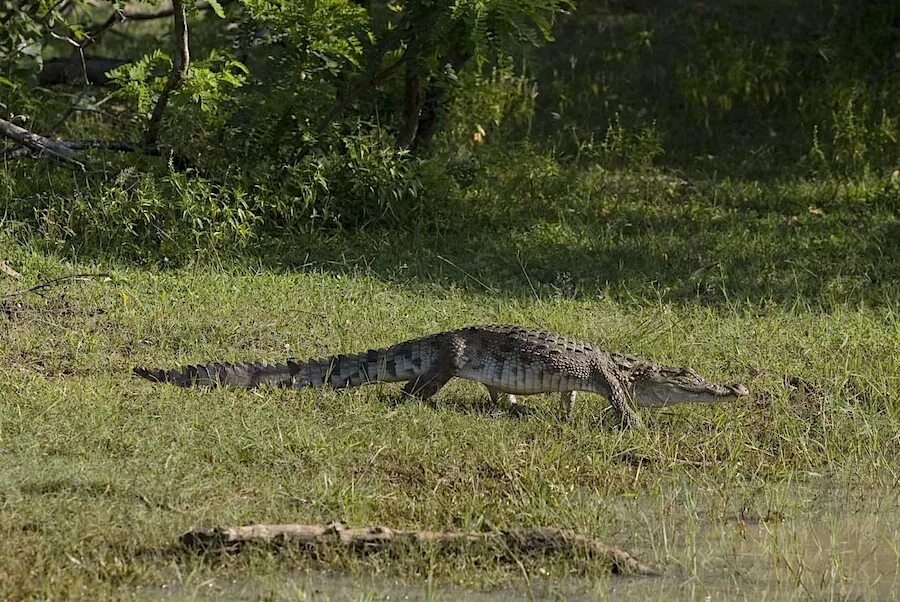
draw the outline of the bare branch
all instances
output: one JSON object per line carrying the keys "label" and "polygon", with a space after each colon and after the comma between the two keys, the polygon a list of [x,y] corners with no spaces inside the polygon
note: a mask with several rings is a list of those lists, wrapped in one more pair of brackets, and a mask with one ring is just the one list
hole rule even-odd
{"label": "bare branch", "polygon": [[59,34],[51,30],[48,30],[48,34],[53,38],[57,40],[62,41],[76,48],[80,48],[80,43],[72,38],[71,37]]}
{"label": "bare branch", "polygon": [[127,17],[125,11],[117,8],[110,15],[103,23],[91,29],[87,40],[83,43],[82,48],[84,48],[91,44],[95,43],[104,32],[115,24],[125,21]]}
{"label": "bare branch", "polygon": [[0,299],[6,299],[25,295],[31,293],[38,293],[42,290],[70,282],[93,280],[94,279],[106,279],[111,277],[110,273],[84,273],[74,274],[53,279],[43,282],[30,288],[0,295]]}
{"label": "bare branch", "polygon": [[[159,149],[150,149],[137,145],[125,142],[117,141],[95,140],[54,140],[53,142],[59,146],[72,151],[93,149],[117,152],[130,152],[143,154],[149,156],[160,156]],[[23,157],[32,154],[32,150],[27,148],[17,148],[6,152],[3,156],[9,159],[14,159]]]}
{"label": "bare branch", "polygon": [[170,94],[179,87],[187,71],[190,60],[188,32],[185,7],[182,0],[173,0],[174,22],[177,43],[178,55],[172,66],[168,79],[152,112],[143,140],[144,145],[149,148],[154,148],[157,144],[162,118],[166,108]]}
{"label": "bare branch", "polygon": [[0,133],[21,145],[41,155],[49,156],[84,170],[86,166],[75,159],[76,154],[74,150],[59,142],[34,133],[26,129],[0,118]]}
{"label": "bare branch", "polygon": [[640,561],[627,551],[606,544],[594,538],[553,528],[528,528],[505,531],[479,532],[442,532],[411,530],[396,530],[382,526],[350,528],[338,524],[320,525],[293,524],[279,525],[258,525],[190,530],[180,537],[181,544],[187,548],[238,550],[246,543],[291,544],[303,547],[317,548],[332,545],[367,551],[395,545],[468,545],[480,543],[493,544],[515,557],[520,554],[541,555],[552,551],[567,553],[578,550],[608,562],[613,572],[647,575],[659,575],[656,570]]}

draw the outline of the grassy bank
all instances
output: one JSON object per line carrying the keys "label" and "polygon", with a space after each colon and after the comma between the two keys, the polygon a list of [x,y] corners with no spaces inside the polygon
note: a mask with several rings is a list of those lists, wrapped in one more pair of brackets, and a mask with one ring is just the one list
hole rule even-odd
{"label": "grassy bank", "polygon": [[[694,216],[719,210],[695,200],[658,209],[671,214],[661,240],[690,242],[692,231],[721,238],[716,258],[728,263],[726,233],[745,233],[733,256],[750,253],[745,272],[715,269],[716,286],[682,288],[650,282],[635,271],[634,285],[608,285],[610,265],[641,265],[627,259],[615,264],[601,214],[580,225],[561,211],[509,226],[516,232],[552,240],[559,254],[525,240],[522,254],[496,252],[510,237],[478,228],[456,239],[422,233],[410,240],[344,235],[281,264],[250,255],[236,263],[211,257],[162,271],[91,257],[63,259],[34,239],[3,240],[3,254],[24,280],[2,279],[3,292],[71,271],[110,270],[112,281],[79,282],[3,301],[0,355],[0,455],[4,550],[0,558],[0,595],[7,598],[147,595],[298,596],[318,588],[326,598],[346,599],[354,575],[376,594],[459,595],[428,584],[528,588],[546,595],[695,595],[748,591],[783,596],[879,597],[897,587],[900,441],[900,384],[896,364],[900,338],[890,250],[882,249],[844,292],[828,284],[848,278],[842,254],[872,252],[834,242],[853,239],[853,207],[800,212],[794,225],[721,222],[724,231],[700,228]],[[689,364],[713,378],[744,381],[756,397],[730,407],[681,407],[643,412],[649,428],[640,432],[617,432],[601,397],[583,396],[573,425],[558,422],[551,397],[532,398],[538,414],[519,420],[488,406],[483,389],[459,382],[440,395],[437,409],[412,403],[394,406],[398,390],[388,385],[344,392],[183,390],[136,381],[128,373],[133,364],[168,365],[211,359],[273,360],[362,350],[462,324],[508,322],[538,325],[666,362]],[[617,580],[582,557],[552,557],[509,564],[489,554],[314,557],[258,551],[237,556],[195,557],[172,548],[179,534],[192,526],[260,522],[330,522],[433,529],[482,529],[545,525],[581,530],[628,549],[667,572],[660,580]],[[765,294],[747,282],[790,282],[783,270],[771,269],[766,250],[784,249],[785,228],[818,228],[827,223],[806,255],[794,252],[791,262],[822,266],[815,279],[797,270],[792,295]],[[686,259],[672,253],[673,270],[659,272],[663,283],[687,271]],[[637,236],[646,236],[648,255],[655,257],[649,231],[634,220]]]}

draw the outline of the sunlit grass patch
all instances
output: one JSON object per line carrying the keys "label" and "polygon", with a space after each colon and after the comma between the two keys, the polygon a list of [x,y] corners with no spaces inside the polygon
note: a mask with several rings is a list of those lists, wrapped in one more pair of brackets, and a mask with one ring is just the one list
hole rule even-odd
{"label": "sunlit grass patch", "polygon": [[[2,561],[4,594],[14,597],[161,588],[242,588],[298,567],[389,575],[415,585],[427,579],[481,586],[521,583],[521,569],[474,554],[443,560],[430,557],[385,561],[338,556],[324,563],[309,556],[262,553],[211,560],[171,552],[179,533],[197,525],[329,521],[446,530],[554,526],[590,533],[662,567],[670,577],[626,590],[578,559],[551,558],[525,567],[538,588],[544,575],[593,581],[603,591],[685,591],[670,579],[688,579],[698,591],[727,592],[750,587],[769,592],[878,595],[896,576],[891,539],[856,539],[845,509],[866,513],[858,528],[884,532],[896,512],[898,400],[896,315],[889,309],[838,306],[826,311],[778,305],[676,303],[578,295],[573,300],[537,286],[513,297],[472,284],[445,287],[440,278],[403,284],[358,266],[322,266],[276,274],[239,267],[208,269],[200,265],[162,273],[113,265],[113,281],[80,283],[17,299],[17,310],[3,318],[0,431],[3,459],[4,537],[10,542]],[[271,360],[355,351],[465,324],[509,321],[544,326],[617,349],[694,367],[712,377],[744,381],[755,394],[751,400],[727,406],[643,410],[648,429],[624,433],[613,428],[603,398],[581,395],[573,425],[560,422],[550,395],[526,399],[539,411],[519,420],[488,405],[484,388],[460,381],[439,395],[436,406],[398,402],[398,388],[388,384],[347,391],[186,390],[138,381],[129,372],[133,364],[170,365],[214,359]],[[25,274],[66,272],[71,266],[18,249],[17,268]],[[316,578],[299,576],[282,593]]]}

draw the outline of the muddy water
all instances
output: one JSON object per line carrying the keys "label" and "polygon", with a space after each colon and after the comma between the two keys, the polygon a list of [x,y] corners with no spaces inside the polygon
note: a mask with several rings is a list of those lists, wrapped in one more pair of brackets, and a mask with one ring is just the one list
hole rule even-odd
{"label": "muddy water", "polygon": [[[714,509],[713,498],[684,500],[676,496],[623,502],[622,507],[627,510],[618,543],[623,543],[641,559],[662,568],[664,577],[611,577],[599,580],[571,578],[560,581],[534,576],[514,587],[483,591],[372,578],[360,579],[320,573],[285,573],[229,583],[207,582],[191,586],[170,586],[146,593],[151,598],[338,600],[468,600],[474,602],[494,602],[529,599],[590,600],[606,599],[787,600],[900,600],[900,489],[894,488],[865,493],[819,487],[811,489],[784,486],[755,493],[750,501],[742,500],[740,510]],[[681,502],[681,516],[669,504]]]}

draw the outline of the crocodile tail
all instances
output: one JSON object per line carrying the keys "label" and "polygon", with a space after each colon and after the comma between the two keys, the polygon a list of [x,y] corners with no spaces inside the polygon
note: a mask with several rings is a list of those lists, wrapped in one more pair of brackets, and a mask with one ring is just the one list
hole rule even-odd
{"label": "crocodile tail", "polygon": [[415,341],[399,344],[386,349],[372,350],[356,354],[340,355],[317,359],[297,364],[290,386],[294,388],[330,386],[335,389],[358,386],[369,383],[409,381],[427,370],[433,359],[423,356]]}
{"label": "crocodile tail", "polygon": [[272,365],[259,363],[213,363],[187,366],[181,369],[151,369],[137,367],[133,370],[136,375],[154,382],[169,383],[184,387],[193,386],[225,386],[252,388],[262,385],[297,388],[310,387],[318,388],[327,385],[336,389],[378,382],[398,382],[411,380],[426,372],[435,361],[440,345],[437,337],[426,337],[394,345],[388,348],[347,355],[339,355],[301,362],[289,361],[285,363]]}
{"label": "crocodile tail", "polygon": [[195,386],[227,386],[245,388],[252,388],[262,385],[289,387],[292,383],[292,378],[298,370],[298,364],[291,361],[284,364],[273,365],[257,363],[217,363],[190,365],[180,369],[150,369],[136,366],[133,371],[136,375],[154,382],[169,383],[184,387]]}

